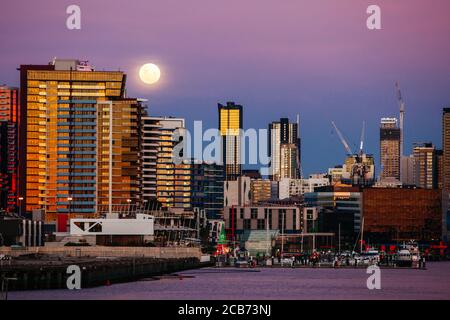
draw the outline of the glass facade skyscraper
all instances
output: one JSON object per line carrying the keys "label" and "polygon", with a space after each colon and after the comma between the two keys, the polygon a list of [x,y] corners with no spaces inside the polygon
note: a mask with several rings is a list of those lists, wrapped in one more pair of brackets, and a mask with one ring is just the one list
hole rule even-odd
{"label": "glass facade skyscraper", "polygon": [[235,180],[242,174],[242,162],[241,155],[242,157],[241,142],[242,137],[241,134],[241,130],[243,127],[243,117],[242,113],[243,109],[241,105],[238,105],[233,102],[227,102],[227,105],[218,104],[219,120],[219,129],[222,140],[222,161],[224,166],[225,178],[227,180]]}

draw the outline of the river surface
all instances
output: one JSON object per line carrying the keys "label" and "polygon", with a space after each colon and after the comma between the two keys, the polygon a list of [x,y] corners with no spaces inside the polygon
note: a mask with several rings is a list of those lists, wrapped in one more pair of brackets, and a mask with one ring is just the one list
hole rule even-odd
{"label": "river surface", "polygon": [[429,262],[426,270],[404,269],[381,269],[381,289],[369,290],[366,283],[369,276],[364,269],[299,268],[295,269],[288,268],[244,269],[224,268],[226,269],[206,268],[186,271],[179,273],[188,277],[183,278],[163,279],[151,281],[144,280],[101,287],[77,290],[49,290],[14,292],[9,292],[9,299],[44,299],[48,300],[67,299],[87,300],[94,299],[150,299],[163,300],[167,299],[182,300],[192,300],[203,299],[208,300],[285,299],[450,299],[450,262]]}

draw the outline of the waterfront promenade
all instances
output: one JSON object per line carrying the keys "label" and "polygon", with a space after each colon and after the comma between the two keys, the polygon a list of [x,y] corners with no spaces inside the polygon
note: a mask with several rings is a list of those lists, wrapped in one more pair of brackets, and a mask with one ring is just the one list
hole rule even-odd
{"label": "waterfront promenade", "polygon": [[426,270],[408,269],[382,269],[381,274],[381,290],[368,290],[366,284],[368,276],[365,269],[299,268],[295,269],[285,268],[238,269],[230,268],[206,268],[195,270],[189,270],[179,273],[187,277],[165,277],[159,280],[148,279],[132,282],[75,291],[65,290],[50,290],[10,292],[9,299],[164,299],[175,299],[179,300],[194,299],[207,299],[211,300],[226,299],[240,300],[251,299],[312,299],[316,300],[325,299],[426,299],[430,300],[445,299],[450,299],[450,262],[429,262]]}
{"label": "waterfront promenade", "polygon": [[201,252],[199,248],[181,247],[118,247],[96,246],[77,247],[63,246],[59,246],[53,247],[46,246],[42,247],[26,247],[20,248],[0,247],[0,254],[16,257],[23,255],[35,254],[50,255],[55,255],[69,257],[126,257],[165,258],[192,258],[192,257],[200,259],[201,255]]}

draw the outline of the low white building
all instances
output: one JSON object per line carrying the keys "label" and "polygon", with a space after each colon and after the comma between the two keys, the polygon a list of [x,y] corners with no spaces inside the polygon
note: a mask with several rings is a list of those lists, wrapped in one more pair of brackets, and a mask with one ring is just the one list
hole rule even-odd
{"label": "low white building", "polygon": [[282,179],[279,183],[279,198],[284,199],[296,196],[299,196],[309,192],[314,192],[314,188],[318,187],[327,186],[329,185],[329,179],[323,176],[319,177],[318,175],[314,175],[307,179]]}
{"label": "low white building", "polygon": [[70,235],[73,236],[106,235],[124,235],[147,236],[154,236],[154,217],[146,214],[137,214],[135,219],[120,219],[116,218],[96,219],[70,219]]}

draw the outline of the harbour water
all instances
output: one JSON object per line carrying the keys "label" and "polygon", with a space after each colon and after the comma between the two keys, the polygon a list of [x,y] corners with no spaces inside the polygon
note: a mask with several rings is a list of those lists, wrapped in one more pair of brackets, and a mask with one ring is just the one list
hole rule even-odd
{"label": "harbour water", "polygon": [[258,299],[398,299],[450,299],[450,262],[429,262],[426,270],[406,269],[381,269],[381,290],[368,290],[366,283],[369,276],[365,269],[301,268],[294,269],[288,268],[243,269],[227,268],[222,269],[214,268],[207,268],[185,271],[178,274],[186,277],[163,278],[159,280],[144,279],[139,281],[78,290],[53,290],[10,292],[9,299],[51,300],[66,299],[119,299],[192,300],[203,299],[207,300],[230,299],[235,300]]}

